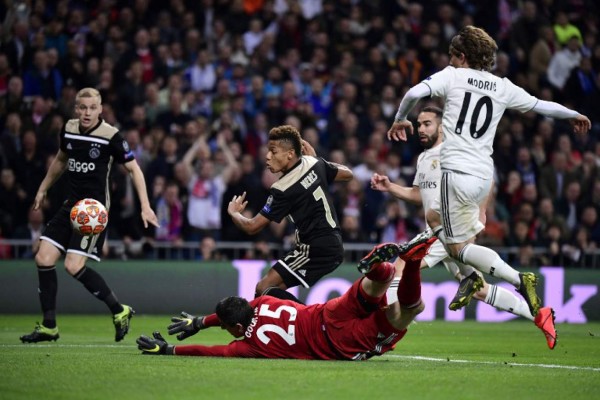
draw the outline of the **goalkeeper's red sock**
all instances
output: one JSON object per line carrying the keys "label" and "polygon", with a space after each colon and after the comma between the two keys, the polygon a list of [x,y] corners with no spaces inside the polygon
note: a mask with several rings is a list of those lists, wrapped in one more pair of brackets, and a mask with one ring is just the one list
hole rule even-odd
{"label": "goalkeeper's red sock", "polygon": [[417,260],[410,260],[406,262],[398,288],[397,294],[399,303],[403,306],[409,307],[415,307],[420,303],[421,295],[421,282],[420,267],[421,259]]}
{"label": "goalkeeper's red sock", "polygon": [[365,274],[367,278],[375,282],[386,283],[392,280],[395,273],[395,269],[394,265],[388,262],[378,263],[373,265],[373,266],[369,272]]}

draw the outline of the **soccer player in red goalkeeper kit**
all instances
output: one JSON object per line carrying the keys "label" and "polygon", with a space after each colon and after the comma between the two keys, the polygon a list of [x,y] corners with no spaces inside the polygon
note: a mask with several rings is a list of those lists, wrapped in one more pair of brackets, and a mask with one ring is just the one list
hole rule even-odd
{"label": "soccer player in red goalkeeper kit", "polygon": [[[183,312],[181,317],[172,318],[173,323],[168,327],[170,334],[178,334],[177,339],[182,340],[206,328],[219,326],[238,339],[226,345],[207,346],[201,345],[169,345],[159,332],[154,332],[153,337],[141,336],[137,339],[138,347],[144,354],[157,354],[189,356],[311,359],[332,360],[364,360],[394,349],[396,343],[403,338],[409,325],[424,308],[421,298],[420,261],[436,238],[430,238],[425,240],[402,245],[388,243],[377,246],[359,263],[359,269],[365,276],[357,280],[344,295],[321,304],[306,306],[290,300],[283,300],[267,295],[260,296],[250,301],[234,296],[223,299],[216,305],[216,313],[206,316],[194,317]],[[385,294],[394,276],[395,268],[388,260],[399,256],[407,262],[398,289],[398,301],[388,305]]]}

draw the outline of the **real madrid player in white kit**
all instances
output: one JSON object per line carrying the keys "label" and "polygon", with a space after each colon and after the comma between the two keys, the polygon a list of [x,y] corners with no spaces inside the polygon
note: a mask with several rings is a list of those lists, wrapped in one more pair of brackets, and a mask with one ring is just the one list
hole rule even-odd
{"label": "real madrid player in white kit", "polygon": [[109,209],[110,205],[110,173],[114,162],[121,163],[130,173],[141,204],[141,218],[146,228],[149,223],[158,227],[157,218],[149,203],[143,174],[126,142],[115,127],[108,124],[99,117],[102,111],[100,92],[92,88],[84,88],[77,93],[75,101],[75,112],[78,118],[67,121],[61,132],[59,150],[36,194],[33,209],[40,209],[49,189],[65,171],[69,182],[69,193],[65,193],[65,202],[43,231],[39,250],[35,256],[38,272],[39,285],[38,289],[44,322],[37,324],[33,332],[19,338],[24,342],[56,341],[59,337],[56,319],[57,276],[55,265],[62,253],[66,253],[64,265],[68,273],[84,285],[87,290],[107,305],[113,315],[116,342],[121,341],[128,332],[130,320],[134,312],[131,307],[121,304],[100,274],[85,264],[89,257],[99,262],[106,231],[90,237],[84,237],[73,231],[69,217],[70,210],[76,201],[86,198],[93,198],[101,202]]}
{"label": "real madrid player in white kit", "polygon": [[[428,106],[423,108],[417,117],[417,130],[420,142],[424,149],[418,158],[416,172],[412,187],[404,187],[391,182],[387,176],[374,173],[371,179],[371,187],[376,190],[389,193],[402,200],[423,206],[425,211],[434,207],[440,194],[440,187],[442,175],[440,163],[440,152],[442,148],[443,137],[442,126],[442,110],[437,107]],[[475,293],[473,297],[490,305],[501,311],[506,311],[534,322],[534,318],[529,309],[527,303],[509,291],[497,285],[489,284],[482,279],[482,288]],[[471,267],[463,264],[449,256],[442,243],[438,240],[432,244],[427,255],[421,260],[421,269],[430,268],[441,264],[460,282],[466,275],[479,274]],[[389,295],[394,295],[400,278],[395,278],[388,292],[388,301],[391,302]],[[486,201],[481,204],[481,214],[484,218]],[[461,304],[451,303],[449,309],[458,309]],[[554,327],[551,323],[547,328],[553,330],[549,333],[554,334]],[[399,257],[396,263],[404,263]]]}
{"label": "real madrid player in white kit", "polygon": [[[466,25],[452,40],[450,46],[450,66],[411,88],[403,98],[399,106],[394,123],[388,132],[388,138],[396,140],[407,140],[406,132],[412,133],[412,123],[407,120],[407,115],[420,99],[427,96],[440,97],[445,100],[443,119],[443,128],[445,140],[441,153],[442,175],[439,212],[433,209],[427,212],[427,220],[452,257],[481,271],[498,277],[514,285],[527,302],[531,312],[542,325],[553,318],[552,309],[542,308],[536,292],[537,276],[532,273],[520,273],[505,263],[494,250],[474,244],[474,237],[484,228],[479,219],[479,207],[489,193],[493,178],[493,162],[491,157],[496,128],[506,108],[523,112],[532,111],[555,118],[567,119],[573,124],[575,133],[585,133],[591,128],[591,122],[587,117],[554,102],[539,100],[505,78],[499,78],[489,72],[494,64],[497,48],[495,41],[482,29]],[[481,282],[466,278],[459,288],[464,305],[468,304],[475,290]],[[557,339],[547,334],[548,346],[553,349]]]}

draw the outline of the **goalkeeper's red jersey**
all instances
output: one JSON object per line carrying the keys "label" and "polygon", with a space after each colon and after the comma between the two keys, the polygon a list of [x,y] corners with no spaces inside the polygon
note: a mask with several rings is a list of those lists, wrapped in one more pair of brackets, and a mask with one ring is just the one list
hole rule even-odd
{"label": "goalkeeper's red jersey", "polygon": [[[334,359],[359,360],[382,354],[392,349],[397,341],[403,337],[407,330],[399,331],[390,325],[382,309],[367,313],[357,299],[359,280],[342,296],[326,303],[307,306],[288,300],[283,300],[269,296],[262,296],[249,302],[254,309],[254,317],[243,338],[224,345],[211,346],[195,345],[175,346],[175,355],[229,357],[317,359],[329,360]],[[380,306],[385,306],[385,296],[381,301]]]}

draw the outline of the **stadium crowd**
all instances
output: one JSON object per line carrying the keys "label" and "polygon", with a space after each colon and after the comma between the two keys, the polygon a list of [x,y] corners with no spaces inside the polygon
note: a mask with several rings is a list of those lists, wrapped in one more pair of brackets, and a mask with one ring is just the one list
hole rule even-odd
{"label": "stadium crowd", "polygon": [[[278,178],[264,168],[265,144],[269,128],[283,123],[296,126],[321,157],[352,167],[355,179],[347,184],[336,184],[332,191],[345,243],[405,242],[425,227],[421,209],[369,188],[370,176],[376,171],[403,185],[412,184],[416,159],[422,149],[414,138],[405,143],[392,143],[385,137],[405,90],[448,65],[448,42],[462,26],[472,24],[488,30],[500,47],[494,74],[508,78],[540,99],[557,101],[590,117],[594,128],[587,136],[574,135],[567,123],[527,113],[506,113],[497,131],[495,149],[495,187],[487,208],[486,229],[478,240],[485,245],[519,247],[515,266],[555,265],[586,266],[600,244],[600,51],[599,4],[590,0],[485,1],[463,0],[444,1],[278,0],[94,0],[5,0],[0,6],[2,24],[0,58],[0,238],[36,239],[46,218],[60,208],[61,182],[56,183],[42,211],[30,210],[36,191],[58,148],[59,133],[65,121],[73,117],[74,96],[81,87],[96,87],[103,96],[103,118],[122,132],[146,176],[149,195],[162,227],[146,231],[141,227],[132,182],[124,168],[115,169],[109,238],[133,242],[201,243],[198,258],[215,258],[215,241],[256,241],[246,257],[264,256],[270,250],[266,243],[291,243],[292,227],[284,222],[251,238],[236,228],[225,210],[232,195],[247,192],[248,215],[254,215],[264,204],[269,186]],[[0,245],[0,258],[27,257],[31,254],[12,254],[10,247]],[[547,248],[544,254],[534,254],[533,247]]]}

